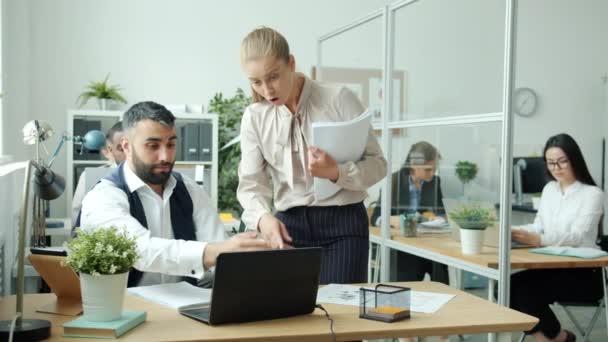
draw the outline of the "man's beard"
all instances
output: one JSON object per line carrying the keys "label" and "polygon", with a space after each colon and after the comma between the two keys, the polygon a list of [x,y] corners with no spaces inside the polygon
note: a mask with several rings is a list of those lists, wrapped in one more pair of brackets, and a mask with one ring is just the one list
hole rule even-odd
{"label": "man's beard", "polygon": [[[141,179],[145,182],[157,185],[165,184],[171,175],[172,170],[174,166],[174,162],[167,162],[156,164],[147,164],[143,162],[140,158],[138,158],[137,154],[134,150],[132,155],[133,159],[133,164],[135,168],[134,173]],[[170,170],[166,172],[156,173],[153,172],[154,168],[161,167],[165,167],[168,166]]]}

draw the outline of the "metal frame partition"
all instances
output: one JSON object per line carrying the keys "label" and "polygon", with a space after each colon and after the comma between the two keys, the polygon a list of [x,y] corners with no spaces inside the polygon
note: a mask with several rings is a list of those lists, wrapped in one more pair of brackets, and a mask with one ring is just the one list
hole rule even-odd
{"label": "metal frame partition", "polygon": [[[396,128],[443,126],[477,123],[502,123],[501,143],[500,188],[500,204],[499,218],[500,228],[499,269],[495,271],[490,271],[486,269],[468,269],[498,281],[498,301],[500,305],[508,306],[509,302],[510,270],[510,243],[511,194],[512,178],[511,170],[512,150],[513,123],[511,111],[511,97],[513,89],[514,61],[514,31],[516,16],[516,0],[505,0],[505,22],[503,72],[502,112],[442,117],[389,122],[392,115],[393,85],[390,78],[385,76],[393,74],[395,47],[395,14],[397,10],[422,0],[401,0],[388,5],[318,38],[317,45],[317,72],[322,80],[322,43],[380,17],[383,21],[382,39],[383,45],[383,78],[382,83],[385,90],[383,99],[381,120],[382,138],[381,144],[387,161],[390,166],[393,158],[390,130]],[[384,205],[381,210],[382,222],[381,229],[383,238],[379,241],[381,246],[381,281],[388,281],[390,266],[389,252],[396,247],[394,242],[390,238],[390,228],[389,224],[390,206]],[[390,167],[382,184],[382,189],[391,189],[391,172]],[[391,203],[391,191],[382,191],[382,203]],[[424,251],[420,251],[420,255],[424,256]]]}

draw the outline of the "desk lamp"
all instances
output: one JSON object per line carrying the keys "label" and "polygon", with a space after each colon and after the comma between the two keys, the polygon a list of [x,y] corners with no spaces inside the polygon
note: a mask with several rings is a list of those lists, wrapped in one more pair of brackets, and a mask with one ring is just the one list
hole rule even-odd
{"label": "desk lamp", "polygon": [[47,123],[35,121],[24,126],[24,142],[28,143],[33,140],[37,147],[36,152],[36,160],[29,160],[25,169],[19,227],[17,262],[16,297],[16,317],[11,321],[0,321],[0,340],[9,340],[12,334],[13,341],[38,341],[49,337],[51,326],[50,321],[35,319],[23,319],[24,274],[25,240],[27,221],[27,215],[30,189],[31,169],[35,167],[35,175],[33,181],[34,193],[37,198],[46,201],[56,199],[63,193],[65,186],[65,181],[61,176],[57,175],[41,162],[39,158],[39,143],[52,136],[52,131]]}

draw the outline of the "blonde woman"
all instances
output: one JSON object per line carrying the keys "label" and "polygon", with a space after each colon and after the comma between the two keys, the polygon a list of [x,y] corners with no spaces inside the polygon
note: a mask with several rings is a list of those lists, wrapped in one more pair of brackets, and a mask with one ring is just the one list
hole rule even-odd
{"label": "blonde woman", "polygon": [[[330,155],[310,144],[312,137],[311,126],[313,122],[336,122],[350,120],[360,115],[365,110],[354,94],[344,87],[332,86],[314,81],[295,71],[296,62],[284,37],[272,28],[262,27],[249,33],[243,40],[241,46],[241,65],[251,85],[254,102],[244,112],[241,125],[241,157],[237,195],[244,210],[242,218],[248,228],[259,230],[264,239],[274,248],[323,246],[320,283],[353,283],[366,281],[369,240],[368,217],[362,201],[367,195],[366,190],[385,176],[387,171],[386,161],[371,128],[363,157],[358,161],[338,164]],[[313,177],[330,179],[343,189],[328,199],[319,200],[314,197]],[[276,210],[273,215],[272,202]]]}

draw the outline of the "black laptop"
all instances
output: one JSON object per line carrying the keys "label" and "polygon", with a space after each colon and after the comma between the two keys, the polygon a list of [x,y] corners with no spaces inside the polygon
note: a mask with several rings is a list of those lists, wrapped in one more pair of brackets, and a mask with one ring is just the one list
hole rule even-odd
{"label": "black laptop", "polygon": [[321,247],[260,251],[224,253],[218,256],[215,272],[215,276],[210,305],[180,310],[181,314],[212,325],[224,323],[246,322],[279,318],[312,313],[315,307],[319,280],[321,256]]}

